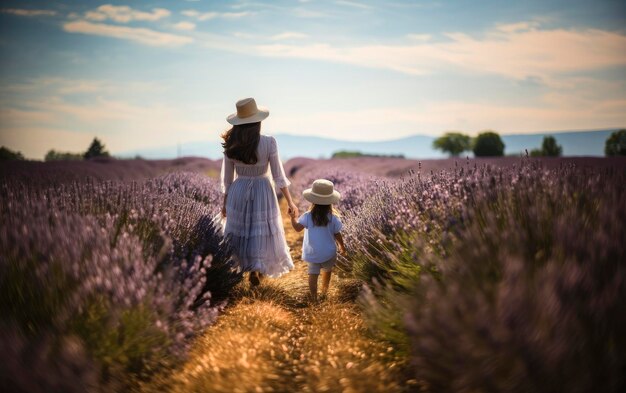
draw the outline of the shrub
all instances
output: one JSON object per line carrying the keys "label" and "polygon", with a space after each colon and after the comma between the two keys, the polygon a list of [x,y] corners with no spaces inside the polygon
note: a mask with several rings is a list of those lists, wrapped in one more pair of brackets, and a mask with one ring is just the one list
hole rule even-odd
{"label": "shrub", "polygon": [[[211,218],[218,212],[220,195],[216,182],[194,174],[172,174],[143,184],[106,182],[60,183],[47,187],[10,182],[0,185],[0,219],[4,223],[0,232],[0,330],[19,335],[25,347],[18,347],[10,342],[1,343],[19,357],[25,351],[47,351],[36,347],[41,343],[55,348],[69,336],[92,365],[92,371],[76,375],[76,386],[85,386],[96,375],[99,386],[106,390],[125,390],[141,379],[185,356],[191,339],[214,321],[228,291],[241,277],[232,271],[228,247],[214,227]],[[41,371],[41,384],[56,382],[44,374],[54,371],[53,360],[45,357],[49,370],[20,369],[20,374],[38,378]],[[26,380],[10,376],[0,365],[0,374],[9,386],[23,387]],[[42,385],[41,390],[53,389],[52,385]],[[13,362],[6,367],[18,367]]]}
{"label": "shrub", "polygon": [[84,157],[84,155],[79,153],[64,152],[60,152],[53,150],[49,150],[46,154],[44,160],[45,162],[54,161],[71,161],[82,160]]}
{"label": "shrub", "polygon": [[110,156],[109,152],[105,150],[105,146],[102,143],[98,138],[94,138],[87,150],[84,154],[84,158],[87,159],[105,157],[105,158]]}
{"label": "shrub", "polygon": [[561,156],[562,152],[562,146],[558,145],[555,138],[551,136],[545,136],[543,140],[541,149],[534,149],[530,151],[530,156],[535,157],[547,156],[548,157],[556,157]]}
{"label": "shrub", "polygon": [[587,172],[570,168],[545,173],[538,168],[516,179],[504,174],[502,181],[498,179],[464,212],[464,222],[449,252],[450,257],[439,261],[443,276],[439,281],[425,275],[416,287],[406,319],[412,343],[417,376],[434,391],[484,390],[507,391],[622,391],[625,381],[624,376],[626,341],[621,333],[626,327],[626,317],[618,311],[626,307],[626,272],[622,263],[626,258],[626,250],[621,239],[626,221],[626,196],[623,188],[624,174],[616,171],[607,173]]}
{"label": "shrub", "polygon": [[605,154],[608,156],[622,156],[626,155],[626,129],[622,129],[612,133],[606,141],[605,146]]}
{"label": "shrub", "polygon": [[491,131],[487,131],[479,134],[474,141],[473,152],[476,157],[503,156],[505,146],[500,137],[497,133]]}
{"label": "shrub", "polygon": [[505,169],[468,167],[422,179],[420,174],[377,193],[346,218],[346,242],[353,247],[353,272],[369,282],[361,299],[370,326],[399,349],[411,352],[417,379],[425,391],[621,391],[625,385],[626,341],[621,333],[626,327],[626,317],[619,310],[626,308],[626,272],[622,262],[626,257],[622,236],[626,222],[626,175],[620,169],[584,170],[568,165],[548,172],[540,164],[521,161],[521,166]]}
{"label": "shrub", "polygon": [[453,157],[459,156],[464,151],[470,150],[471,146],[471,138],[468,136],[461,133],[449,132],[438,138],[433,141],[433,148],[449,153]]}
{"label": "shrub", "polygon": [[13,151],[3,146],[0,146],[0,161],[19,161],[24,160],[24,157],[21,152],[17,151]]}

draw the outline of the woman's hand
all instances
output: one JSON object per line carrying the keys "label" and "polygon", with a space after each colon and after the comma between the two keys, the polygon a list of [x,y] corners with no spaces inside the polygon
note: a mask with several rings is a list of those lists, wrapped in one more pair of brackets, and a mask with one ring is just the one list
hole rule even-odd
{"label": "woman's hand", "polygon": [[289,204],[288,213],[290,216],[291,217],[296,217],[299,215],[299,211],[296,205],[293,202]]}

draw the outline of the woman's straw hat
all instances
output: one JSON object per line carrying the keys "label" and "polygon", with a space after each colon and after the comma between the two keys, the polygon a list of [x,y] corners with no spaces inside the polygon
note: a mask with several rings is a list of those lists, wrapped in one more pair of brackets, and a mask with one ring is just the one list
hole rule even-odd
{"label": "woman's straw hat", "polygon": [[258,107],[254,98],[246,98],[239,100],[236,104],[237,112],[230,115],[227,118],[228,123],[235,125],[254,123],[262,121],[269,116],[269,109],[262,107]]}
{"label": "woman's straw hat", "polygon": [[324,179],[318,179],[313,182],[312,188],[307,189],[303,191],[303,195],[306,200],[312,203],[319,205],[328,205],[336,203],[340,200],[341,196],[340,193],[334,190],[334,185],[331,181]]}

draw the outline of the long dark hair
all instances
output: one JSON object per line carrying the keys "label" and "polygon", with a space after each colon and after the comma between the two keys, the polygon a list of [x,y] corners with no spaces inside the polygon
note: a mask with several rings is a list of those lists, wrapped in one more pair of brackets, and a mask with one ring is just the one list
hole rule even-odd
{"label": "long dark hair", "polygon": [[225,153],[227,157],[240,161],[246,164],[256,164],[258,160],[257,154],[256,153],[260,138],[261,123],[259,122],[246,124],[235,125],[221,136],[225,140],[222,144]]}
{"label": "long dark hair", "polygon": [[328,225],[330,218],[328,217],[334,213],[333,205],[324,205],[312,204],[310,210],[313,222],[315,226],[324,226]]}

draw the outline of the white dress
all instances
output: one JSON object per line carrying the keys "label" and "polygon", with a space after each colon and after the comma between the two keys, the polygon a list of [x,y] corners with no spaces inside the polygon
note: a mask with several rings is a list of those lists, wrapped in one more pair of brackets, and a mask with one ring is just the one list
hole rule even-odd
{"label": "white dress", "polygon": [[223,193],[227,193],[226,208],[226,221],[223,232],[233,248],[234,258],[240,269],[246,271],[257,271],[272,277],[277,277],[291,270],[294,266],[285,237],[282,219],[275,190],[271,180],[279,188],[290,186],[279,157],[276,140],[272,136],[261,135],[257,151],[258,163],[251,165],[224,156],[221,171],[221,185]]}

